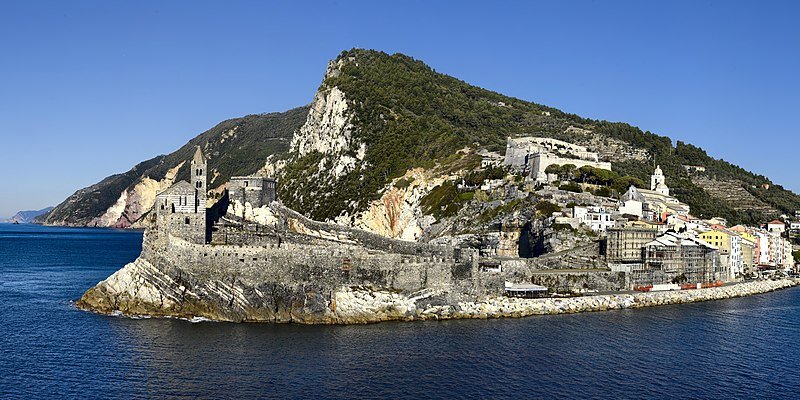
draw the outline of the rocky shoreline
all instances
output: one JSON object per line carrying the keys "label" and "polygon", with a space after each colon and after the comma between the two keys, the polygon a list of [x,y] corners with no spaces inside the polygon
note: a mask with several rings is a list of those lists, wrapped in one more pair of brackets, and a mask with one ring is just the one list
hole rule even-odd
{"label": "rocky shoreline", "polygon": [[628,309],[690,303],[734,298],[765,293],[800,285],[800,280],[792,279],[780,279],[748,282],[713,288],[704,289],[643,293],[602,295],[567,298],[523,299],[513,298],[495,298],[486,301],[459,303],[457,307],[434,307],[422,311],[418,318],[423,320],[430,319],[442,320],[451,319],[460,319],[513,318],[531,316]]}
{"label": "rocky shoreline", "polygon": [[321,310],[316,310],[320,315],[314,318],[304,318],[296,313],[293,318],[283,319],[254,312],[243,318],[231,318],[229,314],[214,312],[205,307],[193,307],[176,313],[174,308],[154,305],[143,307],[125,307],[121,310],[108,304],[100,308],[93,298],[96,294],[91,289],[77,304],[78,308],[118,316],[141,317],[172,317],[190,320],[197,319],[238,322],[285,322],[305,324],[363,324],[387,321],[413,321],[463,319],[516,318],[538,315],[549,315],[629,309],[727,299],[764,293],[800,285],[800,280],[790,279],[755,281],[705,289],[643,293],[626,293],[565,298],[524,299],[520,298],[492,297],[479,301],[467,301],[442,304],[434,300],[443,294],[428,290],[406,296],[398,292],[367,287],[346,287],[332,294],[330,303]]}

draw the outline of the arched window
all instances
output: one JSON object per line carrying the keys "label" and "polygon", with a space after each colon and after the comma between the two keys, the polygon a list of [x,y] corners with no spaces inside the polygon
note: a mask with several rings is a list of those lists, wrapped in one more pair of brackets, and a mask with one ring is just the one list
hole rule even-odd
{"label": "arched window", "polygon": [[196,187],[198,188],[202,188],[202,183],[201,181],[197,181],[196,183]]}

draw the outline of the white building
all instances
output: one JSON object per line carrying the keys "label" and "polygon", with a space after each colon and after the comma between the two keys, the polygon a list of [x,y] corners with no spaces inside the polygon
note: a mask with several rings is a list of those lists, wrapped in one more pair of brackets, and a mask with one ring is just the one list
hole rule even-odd
{"label": "white building", "polygon": [[730,244],[729,275],[728,281],[734,281],[738,277],[740,277],[743,273],[742,243],[742,238],[737,234],[731,232],[730,237]]}
{"label": "white building", "polygon": [[756,255],[757,259],[757,264],[760,265],[765,266],[770,264],[771,257],[770,256],[770,235],[764,232],[756,231],[755,233],[757,242],[758,254]]}
{"label": "white building", "polygon": [[793,254],[793,247],[790,241],[782,238],[783,242],[784,253],[783,258],[783,263],[782,265],[784,269],[790,269],[794,267],[795,262]]}
{"label": "white building", "polygon": [[619,212],[622,214],[629,214],[645,220],[656,221],[660,219],[663,214],[688,216],[690,212],[690,207],[677,199],[669,195],[669,188],[667,187],[663,173],[658,166],[651,178],[651,190],[639,189],[633,186],[620,198]]}
{"label": "white building", "polygon": [[773,220],[767,224],[767,231],[771,233],[782,234],[786,231],[786,226],[782,221],[778,220]]}
{"label": "white building", "polygon": [[575,206],[573,209],[573,217],[581,223],[589,227],[593,230],[599,232],[605,232],[609,227],[614,227],[615,222],[611,211],[601,206]]}
{"label": "white building", "polygon": [[654,191],[664,196],[669,196],[669,189],[665,182],[665,177],[659,165],[656,168],[653,175],[651,175],[651,185],[650,190]]}

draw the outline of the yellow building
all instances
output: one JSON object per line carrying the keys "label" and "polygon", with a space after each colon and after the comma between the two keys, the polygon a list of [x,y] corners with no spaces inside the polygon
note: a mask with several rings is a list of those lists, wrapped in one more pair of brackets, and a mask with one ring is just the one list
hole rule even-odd
{"label": "yellow building", "polygon": [[720,230],[711,230],[713,231],[704,232],[699,235],[699,238],[705,242],[719,249],[721,253],[730,253],[730,248],[731,242],[730,235],[728,232]]}
{"label": "yellow building", "polygon": [[742,237],[735,232],[718,226],[713,230],[701,233],[699,237],[701,240],[719,249],[720,263],[728,268],[729,276],[729,280],[735,280],[741,278],[743,272],[743,266]]}

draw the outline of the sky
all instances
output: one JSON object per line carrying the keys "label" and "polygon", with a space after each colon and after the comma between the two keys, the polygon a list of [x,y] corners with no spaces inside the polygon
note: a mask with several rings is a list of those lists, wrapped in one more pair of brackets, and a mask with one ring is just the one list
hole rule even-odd
{"label": "sky", "polygon": [[0,217],[57,204],[75,191],[157,155],[169,153],[222,120],[248,114],[279,111],[310,103],[330,59],[353,47],[403,53],[425,62],[437,70],[481,87],[590,118],[627,122],[649,131],[704,147],[713,157],[724,158],[800,193],[795,157],[800,143],[800,26],[795,20],[800,13],[800,2],[673,1],[653,2],[631,1],[410,1],[406,2],[358,1],[251,2],[161,1],[116,2],[112,1],[0,1],[0,172],[3,188],[0,198]]}

